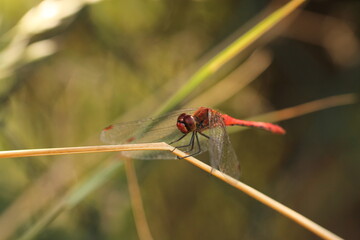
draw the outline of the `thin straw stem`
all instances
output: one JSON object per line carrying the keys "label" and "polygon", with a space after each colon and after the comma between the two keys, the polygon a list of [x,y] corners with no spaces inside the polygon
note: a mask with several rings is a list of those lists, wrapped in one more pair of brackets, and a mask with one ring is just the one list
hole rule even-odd
{"label": "thin straw stem", "polygon": [[261,119],[261,121],[266,121],[275,122],[282,121],[295,118],[301,116],[314,112],[334,107],[346,105],[353,104],[359,101],[359,95],[352,93],[347,93],[349,94],[344,94],[332,96],[316,100],[295,106],[283,109],[268,113],[256,116],[255,118],[251,118],[248,120],[255,120]]}
{"label": "thin straw stem", "polygon": [[74,147],[52,148],[36,149],[20,150],[0,151],[0,158],[11,158],[22,157],[41,156],[60,155],[75,154],[86,153],[109,152],[125,151],[148,150],[168,150],[171,148],[165,143],[145,143],[143,144],[135,144],[113,145],[102,145],[92,146]]}
{"label": "thin straw stem", "polygon": [[[253,188],[243,183],[238,180],[231,177],[220,171],[215,169],[193,157],[185,157],[184,159],[199,168],[209,173],[232,186],[240,190],[246,194],[278,212],[292,220],[320,237],[324,239],[331,240],[341,240],[342,238],[329,231],[321,226],[302,215],[280,203],[264,194]],[[183,158],[187,154],[177,149],[172,152],[177,155]]]}
{"label": "thin straw stem", "polygon": [[161,143],[138,144],[116,145],[88,146],[84,147],[55,148],[22,150],[4,151],[0,152],[0,158],[13,157],[46,156],[44,155],[59,155],[83,153],[106,152],[124,151],[147,150],[167,150],[207,172],[234,187],[240,190],[269,207],[273,209],[292,220],[322,238],[330,240],[338,240],[343,239],[307,218],[291,209],[247,185],[215,169],[193,157],[186,157],[187,154],[163,142]]}

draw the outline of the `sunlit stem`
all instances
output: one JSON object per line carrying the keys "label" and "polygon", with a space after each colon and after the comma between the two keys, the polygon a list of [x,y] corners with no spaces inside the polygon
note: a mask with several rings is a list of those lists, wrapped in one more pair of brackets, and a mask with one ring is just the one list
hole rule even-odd
{"label": "sunlit stem", "polygon": [[174,154],[198,167],[234,187],[240,190],[271,208],[282,214],[320,237],[324,239],[336,240],[343,239],[336,235],[300,214],[280,203],[253,188],[217,170],[193,157],[189,156],[185,153],[165,143],[151,143],[147,144],[139,144],[117,145],[88,146],[84,147],[55,148],[22,150],[4,151],[0,152],[0,158],[23,157],[53,155],[78,154],[81,153],[108,152],[125,151],[148,150],[160,150],[169,151]]}

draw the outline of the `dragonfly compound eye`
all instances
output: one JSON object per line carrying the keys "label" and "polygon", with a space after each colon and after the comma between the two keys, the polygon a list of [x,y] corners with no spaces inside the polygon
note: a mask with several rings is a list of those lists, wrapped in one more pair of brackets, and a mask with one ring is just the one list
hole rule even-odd
{"label": "dragonfly compound eye", "polygon": [[194,131],[196,128],[196,123],[194,117],[190,115],[183,113],[178,118],[177,123],[177,127],[181,132],[186,134],[187,133]]}

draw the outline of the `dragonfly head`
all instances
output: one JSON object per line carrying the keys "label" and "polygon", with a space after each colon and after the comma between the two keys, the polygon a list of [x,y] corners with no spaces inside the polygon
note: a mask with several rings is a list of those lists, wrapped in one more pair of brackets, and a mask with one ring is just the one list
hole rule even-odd
{"label": "dragonfly head", "polygon": [[182,133],[186,134],[195,130],[196,128],[196,122],[195,118],[191,115],[190,115],[183,113],[178,117],[176,126]]}

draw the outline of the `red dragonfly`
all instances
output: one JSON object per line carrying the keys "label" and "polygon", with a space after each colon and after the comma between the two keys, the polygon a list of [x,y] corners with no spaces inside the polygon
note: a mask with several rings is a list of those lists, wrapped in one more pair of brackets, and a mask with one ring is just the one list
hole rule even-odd
{"label": "red dragonfly", "polygon": [[[150,118],[132,122],[115,124],[107,127],[101,132],[101,140],[106,143],[112,144],[135,143],[158,142],[166,142],[169,144],[176,144],[175,148],[177,148],[189,154],[189,156],[194,156],[203,152],[209,149],[210,155],[210,162],[213,167],[237,179],[240,175],[240,167],[234,150],[231,145],[225,126],[241,126],[259,128],[275,134],[285,134],[285,130],[279,126],[270,123],[250,121],[236,119],[212,109],[204,107],[195,110],[181,110],[156,118]],[[124,152],[122,153],[133,158],[146,159],[163,159],[176,158],[176,156],[166,151],[152,151],[138,152]]]}

